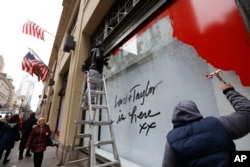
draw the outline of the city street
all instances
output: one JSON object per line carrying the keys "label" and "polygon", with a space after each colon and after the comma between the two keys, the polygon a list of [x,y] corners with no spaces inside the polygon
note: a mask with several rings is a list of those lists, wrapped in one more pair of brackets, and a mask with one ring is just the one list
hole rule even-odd
{"label": "city street", "polygon": [[[25,157],[21,160],[18,160],[19,154],[18,146],[19,148],[19,142],[16,142],[15,145],[14,149],[12,149],[12,150],[9,157],[10,161],[7,164],[3,165],[2,163],[4,155],[4,153],[0,162],[0,166],[7,167],[33,167],[33,157],[28,157],[30,158]],[[44,157],[42,165],[42,167],[54,167],[58,165],[58,159],[57,161],[55,154],[56,156],[56,151],[57,147],[47,147],[46,151],[44,153]]]}

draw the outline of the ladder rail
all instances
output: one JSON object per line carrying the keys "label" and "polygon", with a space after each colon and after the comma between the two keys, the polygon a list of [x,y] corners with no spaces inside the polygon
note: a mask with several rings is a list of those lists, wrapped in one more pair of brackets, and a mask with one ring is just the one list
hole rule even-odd
{"label": "ladder rail", "polygon": [[[70,163],[69,160],[70,155],[74,148],[76,143],[76,138],[78,138],[77,135],[78,130],[78,126],[75,126],[75,133],[74,137],[73,142],[70,146],[69,150],[66,156],[65,162],[65,166]],[[78,119],[79,120],[81,116],[82,105],[82,101],[84,98],[84,94],[86,86],[87,74],[88,73],[85,73],[83,82],[81,94],[79,106]]]}
{"label": "ladder rail", "polygon": [[[94,118],[92,114],[93,114],[92,111],[92,100],[90,88],[91,88],[90,81],[91,80],[88,71],[87,74],[87,79],[88,77],[87,81],[88,97],[89,114],[89,116],[90,120],[94,120]],[[95,150],[94,146],[95,147],[93,142],[91,142],[90,143],[90,167],[94,167],[95,165],[95,158],[96,160],[95,154]],[[94,129],[93,131],[94,127],[94,126],[90,124],[89,124],[91,131],[91,141],[93,141],[95,138]]]}
{"label": "ladder rail", "polygon": [[[81,97],[79,105],[79,110],[78,115],[77,119],[78,117],[78,121],[81,120],[83,108],[82,107],[83,100],[84,98],[84,94],[86,87],[87,73],[85,73],[84,78],[83,84],[82,86]],[[75,126],[75,133],[73,142],[73,146],[75,146],[76,143],[74,142],[76,142],[76,138],[78,138],[77,135],[78,130],[78,126]]]}
{"label": "ladder rail", "polygon": [[[113,139],[112,149],[113,147],[114,158],[118,160],[120,163],[120,159],[118,154],[118,150],[116,145],[115,138],[113,130],[112,123],[111,124],[109,127],[111,136],[112,141]],[[108,104],[107,88],[106,87],[106,79],[103,74],[103,82],[104,92],[106,92],[105,96],[104,94],[106,102]],[[111,120],[110,110],[109,105],[107,105],[108,109],[107,112],[108,116],[108,120]]]}

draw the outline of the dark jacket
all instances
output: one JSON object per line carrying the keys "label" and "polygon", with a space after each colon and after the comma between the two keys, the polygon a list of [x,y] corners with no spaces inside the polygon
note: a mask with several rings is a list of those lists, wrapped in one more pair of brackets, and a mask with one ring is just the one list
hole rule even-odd
{"label": "dark jacket", "polygon": [[30,117],[26,119],[23,123],[22,129],[21,130],[22,134],[21,139],[19,146],[19,148],[22,154],[22,150],[24,150],[27,140],[31,132],[34,125],[36,125],[37,121],[38,120],[34,117],[36,116],[30,116]]}
{"label": "dark jacket", "polygon": [[18,123],[5,123],[2,128],[2,130],[0,134],[0,150],[5,150],[12,149],[14,146],[15,142],[19,136],[19,134]]}
{"label": "dark jacket", "polygon": [[36,125],[37,121],[38,120],[34,117],[36,116],[30,116],[30,117],[26,119],[23,123],[22,130],[22,138],[28,139],[26,138],[28,138],[30,133],[31,133],[32,129],[33,126]]}
{"label": "dark jacket", "polygon": [[168,133],[167,138],[170,145],[173,149],[176,157],[177,166],[180,167],[224,167],[228,167],[230,162],[230,156],[235,150],[235,146],[226,130],[218,119],[213,117],[209,117],[207,118],[198,120],[183,126],[177,127]]}
{"label": "dark jacket", "polygon": [[98,74],[102,74],[103,73],[103,69],[104,65],[108,66],[108,59],[103,56],[103,52],[101,48],[94,48],[93,50],[92,48],[91,55],[91,62],[90,69],[96,70],[100,73]]}
{"label": "dark jacket", "polygon": [[[216,118],[219,122],[216,121],[216,126],[209,126],[213,132],[217,127],[220,131],[223,129],[218,127],[221,124],[224,128],[224,130],[228,135],[229,140],[234,140],[246,135],[250,132],[250,100],[245,97],[238,92],[233,89],[230,89],[223,92],[233,107],[235,112],[229,115]],[[177,105],[174,110],[172,121],[174,125],[174,128],[185,126],[190,126],[194,122],[202,120],[203,118],[194,102],[190,101],[183,101]],[[165,167],[176,167],[178,163],[179,158],[171,144],[167,141],[165,146],[165,150],[164,155],[162,166]],[[199,148],[199,151],[205,150],[205,146],[211,146],[211,142],[205,139],[207,133],[200,133],[199,141],[195,140],[194,142],[198,142],[205,141],[204,146]],[[200,125],[195,127],[199,129],[205,128],[207,131],[208,126],[202,127],[205,123],[205,122]],[[221,142],[221,147],[218,147],[219,151],[223,147],[225,143]],[[228,153],[224,153],[224,157],[225,155],[229,156],[230,148],[228,146]],[[214,140],[218,140],[218,135],[214,135]],[[189,131],[184,133],[193,133],[189,128],[186,129]],[[224,137],[224,142],[228,142],[227,136],[225,139]],[[213,149],[215,156],[218,150],[214,150]],[[198,159],[206,158],[206,156],[202,156]],[[211,151],[210,148],[206,148],[206,151]],[[202,136],[205,138],[201,141]],[[216,167],[217,163],[212,166]],[[193,160],[189,157],[191,162]],[[207,158],[206,161],[210,161]]]}
{"label": "dark jacket", "polygon": [[[35,153],[38,152],[45,151],[46,149],[46,138],[49,137],[50,137],[51,133],[52,133],[49,126],[47,125],[45,125],[42,127],[38,125],[35,125],[32,130],[27,141],[26,146],[26,147],[31,149],[31,151]],[[48,133],[48,135],[45,134]]]}
{"label": "dark jacket", "polygon": [[4,121],[0,120],[0,132],[1,134],[1,130],[2,128],[5,123]]}

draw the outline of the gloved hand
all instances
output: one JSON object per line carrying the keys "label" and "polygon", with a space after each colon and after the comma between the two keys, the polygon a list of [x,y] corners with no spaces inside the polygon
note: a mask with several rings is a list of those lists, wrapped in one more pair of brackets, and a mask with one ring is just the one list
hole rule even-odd
{"label": "gloved hand", "polygon": [[234,90],[234,87],[229,83],[224,83],[222,80],[221,84],[221,88],[223,93],[225,94],[230,90]]}
{"label": "gloved hand", "polygon": [[109,71],[111,68],[110,66],[106,66],[106,67]]}

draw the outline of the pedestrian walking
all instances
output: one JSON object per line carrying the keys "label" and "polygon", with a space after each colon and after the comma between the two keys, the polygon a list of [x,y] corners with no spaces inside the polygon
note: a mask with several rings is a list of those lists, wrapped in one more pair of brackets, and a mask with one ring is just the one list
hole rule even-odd
{"label": "pedestrian walking", "polygon": [[[21,131],[21,138],[19,146],[19,160],[22,160],[23,158],[23,154],[27,140],[31,132],[34,125],[36,125],[37,121],[36,116],[35,118],[36,114],[35,112],[31,112],[29,118],[28,118],[25,120],[24,120]],[[30,153],[30,149],[27,149],[25,155],[25,157],[29,157],[33,155]]]}
{"label": "pedestrian walking", "polygon": [[26,143],[26,148],[31,150],[32,153],[33,151],[33,159],[34,167],[41,167],[45,150],[46,150],[47,145],[46,144],[47,139],[50,138],[51,133],[52,133],[49,126],[46,123],[44,118],[39,118],[36,125],[34,125]]}
{"label": "pedestrian walking", "polygon": [[5,154],[4,158],[2,163],[5,164],[9,162],[11,160],[7,158],[11,152],[11,149],[13,149],[15,144],[15,141],[18,141],[20,138],[18,123],[19,119],[19,115],[17,114],[13,114],[15,115],[9,116],[10,117],[6,118],[6,122],[3,126],[0,135],[0,158],[1,160],[4,151],[6,151]]}

